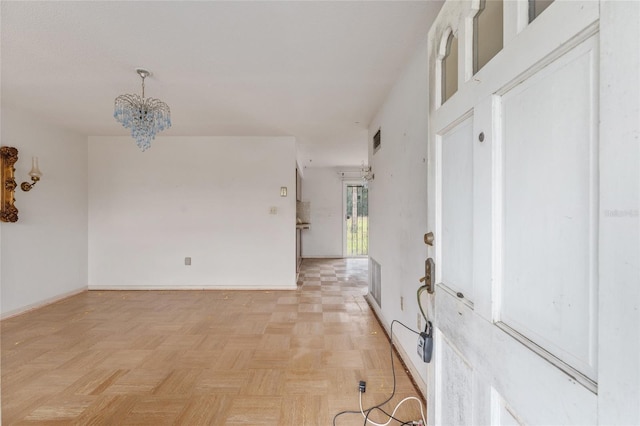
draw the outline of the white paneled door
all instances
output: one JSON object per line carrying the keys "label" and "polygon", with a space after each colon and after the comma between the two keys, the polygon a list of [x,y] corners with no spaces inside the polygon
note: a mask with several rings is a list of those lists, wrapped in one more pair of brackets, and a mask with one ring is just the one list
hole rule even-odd
{"label": "white paneled door", "polygon": [[[490,1],[446,2],[430,34],[430,70],[431,74],[429,223],[437,239],[428,254],[435,259],[437,286],[429,301],[434,313],[434,373],[429,392],[429,423],[447,425],[494,424],[593,424],[598,422],[598,275],[599,201],[604,189],[599,186],[599,3],[592,1],[579,2]],[[502,37],[487,36],[487,31],[494,31],[501,25]]]}

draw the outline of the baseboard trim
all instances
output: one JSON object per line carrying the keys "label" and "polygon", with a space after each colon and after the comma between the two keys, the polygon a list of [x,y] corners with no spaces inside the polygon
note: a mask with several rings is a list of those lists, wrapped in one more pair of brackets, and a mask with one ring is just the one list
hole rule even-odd
{"label": "baseboard trim", "polygon": [[87,289],[90,291],[167,291],[177,291],[184,290],[188,291],[201,290],[220,290],[231,291],[235,290],[244,291],[279,291],[296,290],[298,285],[288,286],[271,286],[267,287],[255,286],[195,286],[191,285],[187,286],[159,286],[137,285],[131,286],[91,286]]}
{"label": "baseboard trim", "polygon": [[0,316],[0,320],[3,320],[18,316],[34,310],[39,309],[44,307],[61,301],[77,295],[84,292],[88,290],[87,286],[79,289],[73,290],[35,303],[4,313]]}
{"label": "baseboard trim", "polygon": [[[401,361],[411,380],[418,391],[422,400],[426,404],[427,386],[412,363],[408,362],[409,356],[402,346],[393,344],[393,347]],[[374,314],[377,320],[382,327],[389,340],[390,338],[390,331],[389,326],[382,321],[382,314],[375,300],[368,292],[364,297]]]}

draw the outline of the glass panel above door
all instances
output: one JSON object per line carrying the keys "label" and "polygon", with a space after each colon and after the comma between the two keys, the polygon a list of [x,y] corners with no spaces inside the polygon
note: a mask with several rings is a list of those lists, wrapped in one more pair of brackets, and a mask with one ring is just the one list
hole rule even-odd
{"label": "glass panel above door", "polygon": [[446,52],[441,64],[442,68],[441,76],[442,80],[441,84],[442,104],[452,96],[458,89],[458,40],[452,32],[449,36],[447,42]]}
{"label": "glass panel above door", "polygon": [[474,19],[473,30],[474,41],[473,45],[474,75],[485,65],[503,48],[503,0],[480,0],[480,7]]}
{"label": "glass panel above door", "polygon": [[554,0],[529,0],[529,24],[540,15]]}

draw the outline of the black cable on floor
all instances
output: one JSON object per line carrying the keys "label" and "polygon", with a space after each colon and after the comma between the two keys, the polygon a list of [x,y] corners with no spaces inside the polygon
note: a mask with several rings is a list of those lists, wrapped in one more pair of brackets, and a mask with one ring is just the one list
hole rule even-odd
{"label": "black cable on floor", "polygon": [[[390,349],[391,365],[393,381],[392,393],[385,401],[362,411],[366,413],[364,425],[367,425],[368,418],[371,411],[376,410],[376,409],[381,411],[391,419],[403,425],[410,424],[410,422],[403,421],[396,418],[384,411],[381,407],[385,405],[395,396],[396,390],[396,377],[394,365],[393,350],[393,327],[395,323],[397,323],[415,334],[419,335],[420,333],[414,330],[398,320],[393,320],[390,329],[390,337],[389,341],[390,345]],[[333,419],[333,426],[336,426],[336,419],[340,416],[346,414],[361,414],[361,411],[347,410],[336,414]]]}

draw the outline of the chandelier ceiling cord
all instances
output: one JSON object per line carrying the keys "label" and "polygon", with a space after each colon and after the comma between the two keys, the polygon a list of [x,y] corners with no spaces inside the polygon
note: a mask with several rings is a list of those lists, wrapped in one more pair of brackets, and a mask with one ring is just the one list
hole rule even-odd
{"label": "chandelier ceiling cord", "polygon": [[139,148],[144,151],[150,147],[151,142],[155,137],[157,133],[171,127],[170,109],[167,104],[157,99],[144,97],[145,80],[151,73],[144,69],[135,69],[142,79],[142,97],[135,94],[126,94],[118,96],[115,100],[114,118],[126,128],[131,130],[131,135],[135,140]]}

